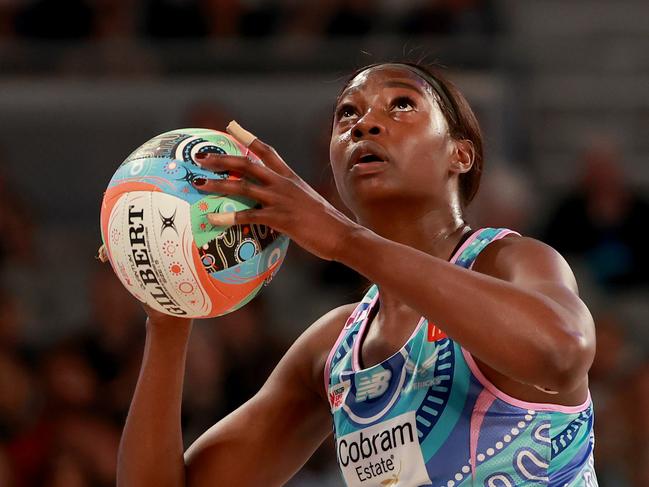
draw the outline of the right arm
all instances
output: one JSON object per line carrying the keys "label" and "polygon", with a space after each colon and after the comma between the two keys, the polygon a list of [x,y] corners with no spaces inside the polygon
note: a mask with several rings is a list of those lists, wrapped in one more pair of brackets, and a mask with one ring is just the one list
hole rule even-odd
{"label": "right arm", "polygon": [[[354,306],[348,305],[331,311],[310,327],[291,347],[259,392],[249,401],[208,430],[187,450],[183,462],[180,420],[180,403],[187,341],[190,327],[165,328],[149,321],[147,329],[147,342],[142,368],[123,434],[118,460],[118,486],[164,486],[177,487],[187,485],[200,487],[213,485],[264,486],[282,485],[301,467],[331,431],[330,413],[323,385],[323,374],[326,357]],[[171,318],[184,324],[188,322]]]}
{"label": "right arm", "polygon": [[168,316],[146,307],[148,317],[146,324],[146,340],[140,373],[123,432],[118,452],[117,487],[144,486],[176,487],[185,485],[185,470],[182,453],[183,447],[180,422],[181,402],[187,347],[193,321]]}

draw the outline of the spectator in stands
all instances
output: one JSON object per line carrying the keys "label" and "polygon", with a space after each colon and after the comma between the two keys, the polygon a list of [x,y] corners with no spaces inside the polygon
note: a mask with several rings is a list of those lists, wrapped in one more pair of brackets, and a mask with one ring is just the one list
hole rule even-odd
{"label": "spectator in stands", "polygon": [[144,22],[143,29],[146,36],[158,39],[181,39],[204,38],[208,33],[208,22],[209,15],[203,3],[198,0],[148,0],[144,5]]}
{"label": "spectator in stands", "polygon": [[[0,167],[0,268],[11,263],[24,263],[32,257],[32,236],[34,220],[30,215],[30,210],[28,206],[19,196],[4,167]],[[0,162],[7,163],[3,158],[4,154],[0,148]]]}
{"label": "spectator in stands", "polygon": [[632,375],[630,380],[626,383],[628,387],[625,392],[628,403],[628,414],[626,420],[626,426],[631,434],[625,449],[618,453],[621,457],[625,459],[629,469],[631,478],[630,486],[644,486],[649,485],[649,417],[647,413],[649,409],[649,360],[645,360],[644,364],[639,367]]}
{"label": "spectator in stands", "polygon": [[8,440],[8,450],[18,487],[35,487],[45,485],[65,485],[64,481],[69,481],[71,485],[101,487],[114,485],[117,449],[119,438],[119,428],[102,413],[97,392],[100,385],[97,375],[74,342],[64,342],[46,352],[37,371],[41,385],[39,407],[31,412],[29,422],[25,422]]}
{"label": "spectator in stands", "polygon": [[239,22],[239,33],[244,37],[264,37],[276,34],[281,21],[285,14],[281,0],[262,0],[239,2],[242,4],[241,15]]}
{"label": "spectator in stands", "polygon": [[185,122],[183,122],[187,127],[206,128],[215,130],[224,131],[226,126],[232,118],[230,111],[218,102],[213,100],[205,99],[197,99],[190,103],[186,109],[184,116]]}
{"label": "spectator in stands", "polygon": [[578,185],[563,197],[550,217],[542,239],[562,252],[583,256],[596,281],[607,290],[627,289],[635,285],[646,285],[649,281],[649,254],[644,241],[641,237],[641,229],[645,226],[649,205],[628,183],[620,163],[620,155],[611,144],[592,146],[583,155],[583,173]]}
{"label": "spectator in stands", "polygon": [[243,12],[242,0],[204,0],[203,5],[204,11],[207,15],[206,19],[208,32],[209,36],[221,38],[234,38],[238,36],[240,32],[241,17]]}
{"label": "spectator in stands", "polygon": [[83,328],[81,336],[69,338],[73,342],[95,374],[100,386],[96,389],[97,401],[108,417],[114,419],[117,424],[124,419],[129,401],[129,397],[137,378],[137,365],[143,340],[142,311],[139,305],[122,285],[110,268],[102,266],[94,271],[89,284],[90,319]]}
{"label": "spectator in stands", "polygon": [[352,36],[362,36],[368,34],[372,29],[378,13],[377,4],[376,0],[346,0],[337,2],[336,7],[328,21],[325,27],[325,34],[332,37],[343,36],[347,37]]}
{"label": "spectator in stands", "polygon": [[[14,37],[15,33],[15,16],[24,2],[24,0],[2,0],[0,3],[0,40]],[[0,473],[0,479],[2,478]]]}
{"label": "spectator in stands", "polygon": [[22,304],[18,298],[7,288],[0,287],[0,354],[2,352],[15,354],[24,358],[28,358],[29,353],[23,341],[23,332],[24,318],[22,310]]}
{"label": "spectator in stands", "polygon": [[84,39],[90,37],[93,26],[93,9],[91,3],[87,0],[38,0],[34,2],[29,2],[17,13],[16,22],[16,32],[22,36],[39,39],[57,39],[61,40]]}
{"label": "spectator in stands", "polygon": [[13,475],[9,460],[5,451],[2,444],[0,442],[0,485],[7,487],[13,487],[16,485],[13,481]]}
{"label": "spectator in stands", "polygon": [[109,39],[122,41],[128,39],[134,39],[137,35],[137,17],[138,11],[137,6],[138,0],[96,0],[93,2],[94,10],[93,36],[98,39]]}
{"label": "spectator in stands", "polygon": [[595,423],[595,433],[598,440],[595,452],[595,460],[598,470],[598,479],[602,486],[624,487],[630,485],[628,482],[630,469],[625,455],[621,455],[629,443],[631,435],[630,429],[633,425],[624,420],[629,412],[627,379],[634,366],[634,355],[622,324],[615,315],[606,314],[595,317],[597,335],[596,354],[594,362],[589,372],[589,386],[594,400],[597,404],[597,417]]}
{"label": "spectator in stands", "polygon": [[305,38],[330,37],[360,37],[369,33],[376,27],[381,25],[381,12],[378,0],[315,0],[311,2],[302,2],[290,1],[285,10],[285,19],[280,26],[281,32]]}
{"label": "spectator in stands", "polygon": [[226,412],[232,411],[249,399],[258,391],[283,354],[287,347],[279,343],[272,333],[272,325],[268,319],[269,314],[265,308],[263,293],[237,311],[221,317],[213,325],[216,332],[214,346],[221,347],[223,374],[223,405]]}
{"label": "spectator in stands", "polygon": [[0,352],[0,390],[3,394],[0,394],[0,445],[12,438],[30,423],[38,399],[38,395],[35,385],[35,380],[25,363],[18,357],[7,352]]}
{"label": "spectator in stands", "polygon": [[229,411],[226,406],[228,399],[229,391],[224,390],[224,383],[226,379],[224,372],[226,366],[224,362],[224,345],[220,339],[220,333],[217,329],[220,325],[220,319],[215,322],[211,321],[198,323],[188,344],[187,373],[185,380],[183,394],[183,404],[188,404],[183,409],[183,433],[185,444],[190,444],[218,419],[224,417]]}
{"label": "spectator in stands", "polygon": [[501,163],[489,168],[483,177],[480,191],[476,197],[475,204],[469,209],[470,219],[477,228],[484,226],[490,226],[514,229],[528,236],[532,231],[533,216],[537,207],[537,203],[531,182],[525,174],[509,164]]}
{"label": "spectator in stands", "polygon": [[493,35],[500,30],[500,20],[493,0],[427,0],[420,7],[413,9],[403,22],[401,30],[403,34],[434,35]]}

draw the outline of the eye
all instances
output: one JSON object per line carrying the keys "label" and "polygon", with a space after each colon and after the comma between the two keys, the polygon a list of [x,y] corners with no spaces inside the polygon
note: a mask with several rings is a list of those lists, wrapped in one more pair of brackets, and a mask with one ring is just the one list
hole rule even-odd
{"label": "eye", "polygon": [[393,111],[404,112],[411,111],[415,109],[415,103],[411,98],[403,96],[405,97],[399,97],[394,100],[391,107]]}
{"label": "eye", "polygon": [[336,117],[338,120],[342,120],[346,119],[351,118],[356,115],[356,109],[350,104],[345,104],[340,107],[339,108],[336,113]]}

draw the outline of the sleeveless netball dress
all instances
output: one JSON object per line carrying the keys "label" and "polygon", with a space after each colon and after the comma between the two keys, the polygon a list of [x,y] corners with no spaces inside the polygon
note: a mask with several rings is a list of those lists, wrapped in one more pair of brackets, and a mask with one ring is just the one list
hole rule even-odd
{"label": "sleeveless netball dress", "polygon": [[[598,485],[593,466],[593,414],[590,396],[584,404],[572,407],[526,402],[511,397],[499,390],[483,376],[470,354],[423,317],[404,347],[377,365],[362,370],[359,364],[359,347],[368,323],[368,317],[378,301],[378,288],[373,285],[350,317],[329,355],[325,370],[325,382],[333,418],[338,463],[348,487],[407,487],[420,486],[451,487],[516,487],[520,486],[593,487]],[[450,262],[470,269],[478,254],[491,242],[513,232],[505,229],[486,228],[476,231],[458,250]],[[475,326],[489,326],[487,322]]]}

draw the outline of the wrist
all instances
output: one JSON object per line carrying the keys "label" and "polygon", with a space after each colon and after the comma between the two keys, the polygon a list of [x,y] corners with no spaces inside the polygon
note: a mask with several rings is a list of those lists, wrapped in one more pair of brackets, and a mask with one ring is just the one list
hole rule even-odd
{"label": "wrist", "polygon": [[166,315],[159,313],[154,316],[148,316],[146,322],[146,329],[148,334],[160,334],[172,336],[176,338],[186,338],[190,335],[193,324],[193,320]]}
{"label": "wrist", "polygon": [[335,247],[332,253],[332,260],[336,261],[353,268],[353,263],[355,259],[354,253],[359,250],[360,244],[368,233],[372,232],[361,225],[351,221],[350,221],[340,233]]}

